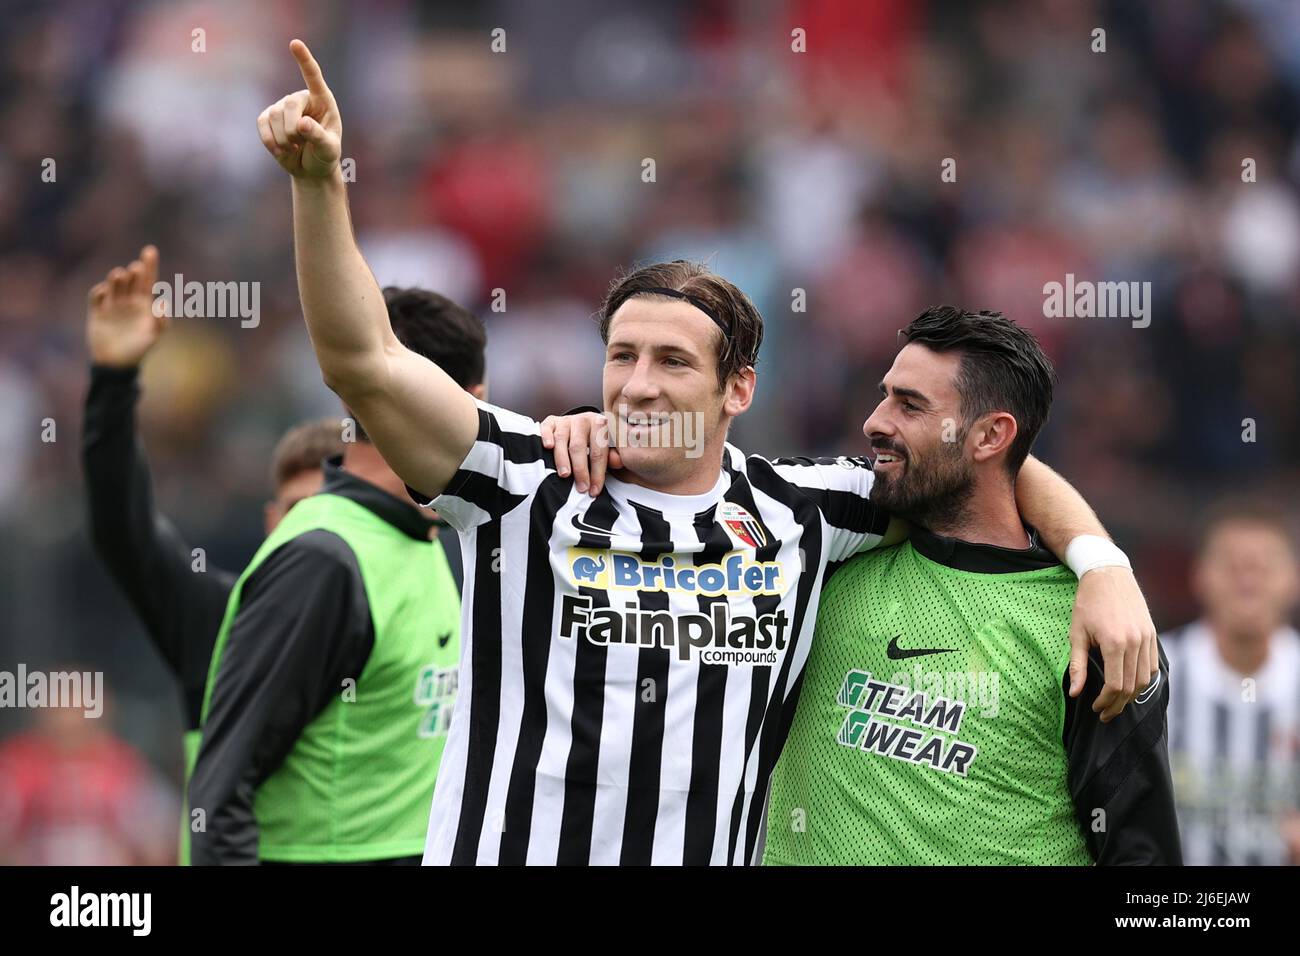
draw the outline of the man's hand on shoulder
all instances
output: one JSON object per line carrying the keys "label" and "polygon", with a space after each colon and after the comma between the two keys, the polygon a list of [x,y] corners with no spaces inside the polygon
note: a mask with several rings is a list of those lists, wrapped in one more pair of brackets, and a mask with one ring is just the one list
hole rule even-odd
{"label": "man's hand on shoulder", "polygon": [[606,416],[596,412],[578,412],[559,416],[548,416],[541,424],[541,436],[545,448],[554,450],[557,473],[563,478],[573,473],[576,488],[580,493],[587,492],[593,497],[598,496],[603,488],[607,469],[618,470],[623,466],[618,449],[612,445]]}
{"label": "man's hand on shoulder", "polygon": [[1104,660],[1105,685],[1092,706],[1104,724],[1111,721],[1147,688],[1158,672],[1159,658],[1156,630],[1144,598],[1131,569],[1116,566],[1097,568],[1084,573],[1079,583],[1071,621],[1070,696],[1077,697],[1086,682],[1088,649],[1092,646],[1098,647]]}

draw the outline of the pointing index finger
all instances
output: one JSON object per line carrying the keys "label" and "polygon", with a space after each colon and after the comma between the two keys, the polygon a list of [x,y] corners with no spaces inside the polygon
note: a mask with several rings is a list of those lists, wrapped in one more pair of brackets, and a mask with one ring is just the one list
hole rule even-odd
{"label": "pointing index finger", "polygon": [[304,42],[295,38],[290,45],[291,52],[298,63],[302,77],[310,94],[314,97],[319,96],[329,98],[331,94],[325,82],[321,69]]}
{"label": "pointing index finger", "polygon": [[143,274],[144,292],[151,292],[158,276],[159,256],[157,248],[150,244],[142,249],[140,258],[144,268]]}

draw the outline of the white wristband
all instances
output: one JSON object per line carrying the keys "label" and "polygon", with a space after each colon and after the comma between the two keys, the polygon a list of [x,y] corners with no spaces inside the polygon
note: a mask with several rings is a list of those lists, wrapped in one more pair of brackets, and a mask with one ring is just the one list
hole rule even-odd
{"label": "white wristband", "polygon": [[1089,571],[1105,567],[1123,567],[1131,570],[1132,566],[1126,554],[1112,542],[1102,537],[1094,535],[1079,535],[1072,539],[1066,549],[1065,562],[1080,580]]}

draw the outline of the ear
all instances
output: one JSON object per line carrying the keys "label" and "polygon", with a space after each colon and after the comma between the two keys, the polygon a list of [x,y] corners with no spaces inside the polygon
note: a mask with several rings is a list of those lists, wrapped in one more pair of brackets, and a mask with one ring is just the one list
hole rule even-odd
{"label": "ear", "polygon": [[973,442],[972,453],[973,460],[977,463],[982,463],[1004,455],[1008,452],[1018,433],[1018,425],[1013,415],[1007,412],[993,412],[979,419],[970,430],[970,438]]}
{"label": "ear", "polygon": [[735,417],[746,411],[752,403],[756,386],[756,372],[753,366],[748,366],[731,376],[723,406],[724,413],[731,417]]}
{"label": "ear", "polygon": [[467,390],[473,397],[481,401],[487,401],[487,382],[485,381],[469,387]]}

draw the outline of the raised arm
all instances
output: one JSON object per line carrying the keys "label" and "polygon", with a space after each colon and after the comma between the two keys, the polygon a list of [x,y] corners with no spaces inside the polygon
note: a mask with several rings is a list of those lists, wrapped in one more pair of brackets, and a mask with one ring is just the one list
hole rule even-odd
{"label": "raised arm", "polygon": [[1044,544],[1081,576],[1071,623],[1070,697],[1077,697],[1087,678],[1088,646],[1100,647],[1105,663],[1105,682],[1092,707],[1108,723],[1142,692],[1158,674],[1159,656],[1156,629],[1131,568],[1117,562],[1089,568],[1098,561],[1086,559],[1082,566],[1070,546],[1091,537],[1110,539],[1091,507],[1067,481],[1031,455],[1022,468],[1016,482],[1016,503],[1024,520],[1038,530]]}
{"label": "raised arm", "polygon": [[86,335],[92,366],[84,417],[82,451],[90,534],[95,550],[141,619],[151,639],[182,684],[185,693],[187,727],[196,728],[210,654],[235,576],[212,566],[196,573],[190,546],[155,506],[148,465],[135,433],[139,366],[167,326],[167,316],[154,314],[151,291],[158,273],[158,249],[148,245],[129,266],[112,270],[88,295]]}
{"label": "raised arm", "polygon": [[362,257],[353,234],[340,166],[342,125],[338,107],[318,65],[303,41],[293,40],[290,46],[307,87],[266,108],[257,120],[262,143],[292,177],[296,266],[300,295],[310,337],[325,381],[357,416],[381,454],[399,476],[411,486],[432,497],[441,492],[474,443],[479,420],[472,398],[433,363],[403,347],[392,332],[380,287]]}

